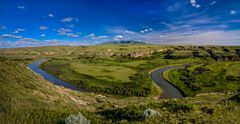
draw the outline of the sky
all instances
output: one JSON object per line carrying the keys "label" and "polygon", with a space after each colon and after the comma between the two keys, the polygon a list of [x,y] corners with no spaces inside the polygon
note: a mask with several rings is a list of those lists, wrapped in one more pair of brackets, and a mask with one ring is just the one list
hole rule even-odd
{"label": "sky", "polygon": [[0,0],[0,48],[37,46],[56,45],[92,45],[105,42],[127,40],[142,41],[147,43],[160,44],[187,45],[240,45],[240,0]]}

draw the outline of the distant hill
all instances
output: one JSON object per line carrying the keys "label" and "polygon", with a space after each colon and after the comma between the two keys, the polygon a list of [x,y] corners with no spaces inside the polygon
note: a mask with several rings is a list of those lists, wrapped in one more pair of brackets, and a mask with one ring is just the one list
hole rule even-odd
{"label": "distant hill", "polygon": [[137,41],[114,41],[112,42],[105,42],[101,44],[147,44],[145,42]]}

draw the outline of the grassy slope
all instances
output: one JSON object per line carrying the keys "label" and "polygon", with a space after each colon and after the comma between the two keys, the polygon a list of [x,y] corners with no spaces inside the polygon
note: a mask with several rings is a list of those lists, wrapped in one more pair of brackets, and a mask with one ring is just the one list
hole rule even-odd
{"label": "grassy slope", "polygon": [[84,108],[84,110],[90,110],[92,105],[87,105],[91,102],[95,100],[87,95],[78,94],[75,92],[59,87],[54,86],[37,75],[33,74],[30,70],[27,69],[25,64],[20,62],[10,61],[4,61],[0,63],[0,86],[1,84],[0,91],[1,97],[0,104],[0,122],[3,123],[27,123],[25,122],[32,123],[54,123],[58,122],[63,118],[71,113],[77,112]]}

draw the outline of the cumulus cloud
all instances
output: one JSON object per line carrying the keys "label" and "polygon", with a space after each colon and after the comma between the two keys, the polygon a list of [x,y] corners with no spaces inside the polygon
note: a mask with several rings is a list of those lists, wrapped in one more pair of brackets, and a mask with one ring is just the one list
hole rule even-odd
{"label": "cumulus cloud", "polygon": [[0,25],[0,30],[3,30],[8,28],[4,25]]}
{"label": "cumulus cloud", "polygon": [[192,5],[192,7],[199,8],[202,6],[196,2],[198,1],[194,0],[190,0],[190,2]]}
{"label": "cumulus cloud", "polygon": [[147,33],[153,30],[152,28],[146,28],[146,29],[139,31],[142,33]]}
{"label": "cumulus cloud", "polygon": [[46,26],[40,26],[39,29],[42,30],[48,30],[48,27]]}
{"label": "cumulus cloud", "polygon": [[24,6],[17,6],[18,9],[22,9],[23,10],[27,8]]}
{"label": "cumulus cloud", "polygon": [[50,14],[49,12],[48,17],[53,18],[54,16],[51,12]]}
{"label": "cumulus cloud", "polygon": [[235,10],[231,10],[230,13],[230,15],[236,15],[237,13],[237,11]]}
{"label": "cumulus cloud", "polygon": [[13,34],[17,34],[25,31],[25,29],[17,28],[19,29],[16,29],[13,33]]}

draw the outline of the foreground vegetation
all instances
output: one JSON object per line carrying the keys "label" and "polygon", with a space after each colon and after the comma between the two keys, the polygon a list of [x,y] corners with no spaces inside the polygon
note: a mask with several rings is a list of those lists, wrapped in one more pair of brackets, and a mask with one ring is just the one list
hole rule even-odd
{"label": "foreground vegetation", "polygon": [[[189,123],[239,123],[240,109],[239,77],[239,66],[238,61],[220,59],[215,63],[216,59],[211,56],[207,50],[215,50],[224,51],[225,49],[218,47],[211,48],[211,46],[201,47],[184,47],[168,46],[146,45],[99,45],[101,46],[83,47],[50,47],[11,49],[4,49],[0,50],[0,123],[58,123],[73,122],[75,118],[82,118],[84,122],[97,123]],[[158,67],[189,63],[193,65],[180,69],[183,71],[173,70],[168,72],[168,76],[174,76],[172,79],[178,79],[174,75],[175,73],[185,73],[186,68],[189,76],[186,80],[190,80],[193,76],[197,81],[194,85],[202,88],[196,92],[189,90],[189,87],[184,87],[185,94],[194,97],[188,97],[181,99],[157,99],[156,96],[160,91],[151,89],[151,93],[146,95],[131,94],[130,97],[119,97],[114,93],[101,92],[92,90],[95,93],[74,91],[54,85],[27,69],[27,64],[39,59],[47,58],[50,60],[41,66],[52,67],[47,71],[65,80],[68,80],[74,83],[71,79],[80,80],[85,79],[80,76],[93,77],[87,79],[89,86],[103,87],[104,89],[111,86],[116,86],[126,88],[132,85],[139,86],[129,88],[130,92],[136,91],[143,94],[140,87],[155,87],[148,75],[149,71]],[[174,54],[179,51],[191,51],[193,55],[187,57]],[[230,54],[236,56],[237,47],[228,47]],[[206,86],[204,78],[217,82],[211,86]],[[198,57],[193,54],[196,50],[204,52]],[[83,66],[88,66],[89,70],[80,71]],[[116,74],[109,78],[109,70]],[[95,68],[99,71],[94,72],[91,68]],[[117,74],[123,70],[125,74]],[[180,90],[181,86],[176,85]],[[186,56],[190,53],[186,52]],[[210,78],[214,76],[218,78]],[[217,55],[222,57],[222,54]]]}

